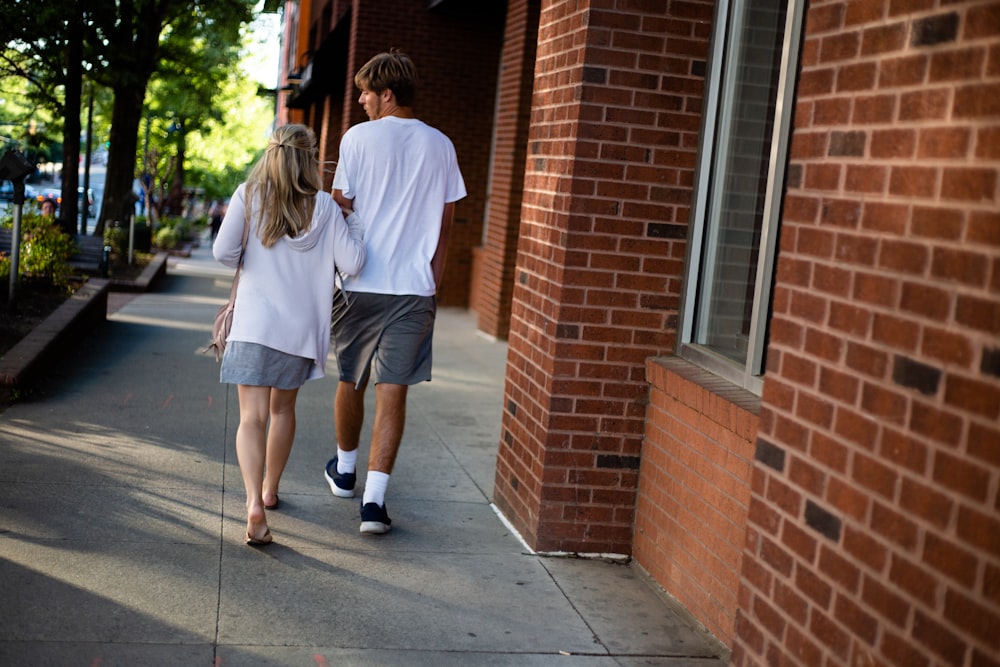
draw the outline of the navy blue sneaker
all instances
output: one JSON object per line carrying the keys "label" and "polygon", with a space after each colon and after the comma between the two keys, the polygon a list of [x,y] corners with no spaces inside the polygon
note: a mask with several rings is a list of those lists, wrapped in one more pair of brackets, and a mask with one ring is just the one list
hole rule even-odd
{"label": "navy blue sneaker", "polygon": [[360,510],[361,520],[360,532],[365,533],[382,534],[388,532],[391,526],[391,520],[387,513],[385,505],[379,505],[373,502],[362,505]]}
{"label": "navy blue sneaker", "polygon": [[344,473],[342,474],[337,471],[338,458],[334,457],[326,466],[324,476],[333,494],[336,496],[344,498],[353,498],[356,481],[356,473]]}

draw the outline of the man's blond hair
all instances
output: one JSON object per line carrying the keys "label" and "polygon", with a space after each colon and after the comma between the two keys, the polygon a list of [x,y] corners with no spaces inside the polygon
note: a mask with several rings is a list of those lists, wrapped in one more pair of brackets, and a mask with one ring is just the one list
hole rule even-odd
{"label": "man's blond hair", "polygon": [[417,84],[417,76],[416,69],[411,59],[401,51],[393,50],[389,52],[380,53],[372,58],[359,69],[354,78],[355,83],[358,88],[380,94],[386,90],[391,90],[395,97],[396,103],[402,107],[413,107]]}

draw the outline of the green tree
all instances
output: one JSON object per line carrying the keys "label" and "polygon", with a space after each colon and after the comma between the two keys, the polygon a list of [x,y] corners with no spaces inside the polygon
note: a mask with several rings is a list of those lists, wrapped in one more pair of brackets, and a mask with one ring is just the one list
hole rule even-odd
{"label": "green tree", "polygon": [[188,135],[188,179],[191,185],[203,188],[207,199],[227,199],[245,178],[250,166],[257,160],[268,140],[274,120],[274,97],[258,95],[258,84],[243,77],[230,77],[220,86],[216,96],[217,102],[226,111],[223,116],[210,118],[199,130]]}
{"label": "green tree", "polygon": [[[151,111],[150,134],[147,169],[153,176],[154,188],[162,206],[172,205],[174,211],[180,210],[176,197],[182,184],[186,187],[203,189],[207,200],[227,198],[244,178],[249,167],[257,158],[269,135],[274,119],[274,98],[258,95],[258,85],[236,70],[231,70],[226,77],[217,83],[211,95],[211,108],[202,108],[206,113],[196,117],[192,112],[195,107],[185,105],[188,115],[179,117],[170,114],[169,110],[155,105],[153,101],[173,99],[164,82],[153,80],[148,98]],[[182,132],[174,125],[179,119],[184,123]],[[157,215],[165,212],[158,208]],[[181,180],[179,166],[183,171]]]}
{"label": "green tree", "polygon": [[[27,135],[23,137],[21,144],[29,158],[38,164],[56,160],[76,163],[79,153],[79,122],[80,84],[83,69],[82,48],[82,33],[75,18],[79,13],[68,0],[53,0],[42,3],[13,0],[0,4],[0,34],[7,44],[0,65],[4,80],[10,78],[28,84],[22,88],[26,105],[30,111]],[[71,232],[76,216],[76,170],[63,180],[63,205],[59,214],[64,229]],[[50,120],[42,129],[40,122],[46,114]],[[61,132],[63,139],[61,143],[53,138]]]}
{"label": "green tree", "polygon": [[214,23],[214,34],[208,35],[196,26],[177,32],[173,38],[164,42],[161,66],[150,85],[147,95],[147,114],[170,121],[167,127],[170,152],[169,182],[165,184],[166,196],[160,200],[161,213],[165,209],[176,215],[184,208],[184,194],[187,139],[192,133],[201,131],[208,122],[222,118],[225,110],[217,93],[223,84],[237,73],[240,54],[242,24],[222,24]]}
{"label": "green tree", "polygon": [[33,164],[42,165],[50,161],[60,161],[62,144],[59,138],[62,131],[62,122],[48,110],[40,106],[29,94],[29,85],[24,79],[10,76],[0,76],[0,155],[9,148],[20,149]]}
{"label": "green tree", "polygon": [[[46,108],[54,119],[66,118],[62,150],[66,164],[78,163],[82,91],[95,96],[96,134],[110,143],[103,204],[95,233],[102,233],[106,221],[127,218],[131,207],[140,124],[145,116],[155,154],[174,166],[169,183],[177,193],[183,188],[188,137],[200,135],[219,125],[220,109],[243,109],[248,105],[211,94],[232,78],[243,26],[251,19],[253,0],[202,0],[192,3],[175,0],[132,0],[116,3],[82,0],[48,0],[44,3],[11,0],[0,5],[0,31],[8,45],[0,62],[5,84],[9,75],[27,83],[25,118],[37,119]],[[64,211],[74,210],[70,219],[75,221],[77,170],[64,169]],[[210,170],[199,171],[200,178],[211,181]],[[151,94],[146,94],[151,81],[156,82]],[[244,138],[238,143],[255,142],[255,138]],[[41,136],[36,134],[33,141],[41,145]],[[82,78],[91,82],[84,90]],[[57,124],[45,127],[48,134]]]}
{"label": "green tree", "polygon": [[104,197],[95,233],[102,233],[106,221],[127,219],[132,207],[132,182],[134,178],[138,136],[147,85],[158,67],[169,68],[183,62],[194,63],[179,45],[189,45],[199,38],[223,42],[239,34],[239,28],[250,20],[254,2],[246,0],[203,0],[191,3],[180,0],[134,0],[102,5],[92,13],[93,43],[104,43],[103,57],[95,69],[94,78],[114,91],[114,106],[112,112],[110,145]]}

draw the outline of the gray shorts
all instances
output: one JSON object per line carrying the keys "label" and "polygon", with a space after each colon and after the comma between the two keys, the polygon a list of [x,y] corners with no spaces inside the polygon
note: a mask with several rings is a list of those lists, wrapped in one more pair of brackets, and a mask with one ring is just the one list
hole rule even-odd
{"label": "gray shorts", "polygon": [[433,330],[436,313],[436,298],[408,295],[389,295],[337,290],[332,314],[331,343],[337,359],[341,381],[354,383],[359,388],[365,384],[371,375],[376,383],[410,385],[431,380]]}
{"label": "gray shorts", "polygon": [[220,379],[221,383],[255,386],[264,386],[288,390],[300,388],[306,381],[314,365],[312,360],[292,355],[255,343],[235,341],[228,343],[224,352],[220,370]]}

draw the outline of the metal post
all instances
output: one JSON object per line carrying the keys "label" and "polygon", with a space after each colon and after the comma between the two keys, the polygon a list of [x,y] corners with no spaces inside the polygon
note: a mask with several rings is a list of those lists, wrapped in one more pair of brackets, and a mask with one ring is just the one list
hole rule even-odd
{"label": "metal post", "polygon": [[17,277],[18,277],[21,234],[21,215],[25,197],[25,188],[24,179],[33,170],[34,166],[26,160],[21,152],[14,150],[8,150],[0,159],[0,178],[11,180],[13,185],[13,199],[14,209],[11,248],[10,282],[8,300],[8,306],[13,306],[15,298]]}
{"label": "metal post", "polygon": [[23,181],[14,181],[15,193],[15,201],[17,201],[17,189],[20,185],[21,191],[20,203],[15,203],[14,208],[11,247],[10,276],[8,298],[8,308],[13,306],[15,302],[16,286],[19,269],[19,252],[21,237],[21,220],[24,195],[24,186]]}
{"label": "metal post", "polygon": [[85,162],[83,186],[83,195],[82,199],[83,205],[80,226],[80,235],[83,236],[87,234],[87,224],[89,216],[89,193],[92,141],[93,111],[94,105],[93,83],[91,83],[89,87],[88,115],[87,120],[87,135],[85,151]]}
{"label": "metal post", "polygon": [[149,148],[150,126],[150,117],[148,112],[146,116],[145,139],[143,161],[143,173],[142,182],[144,201],[144,211],[146,218],[147,226],[151,226],[152,221],[151,204],[151,179],[148,172],[149,164]]}

